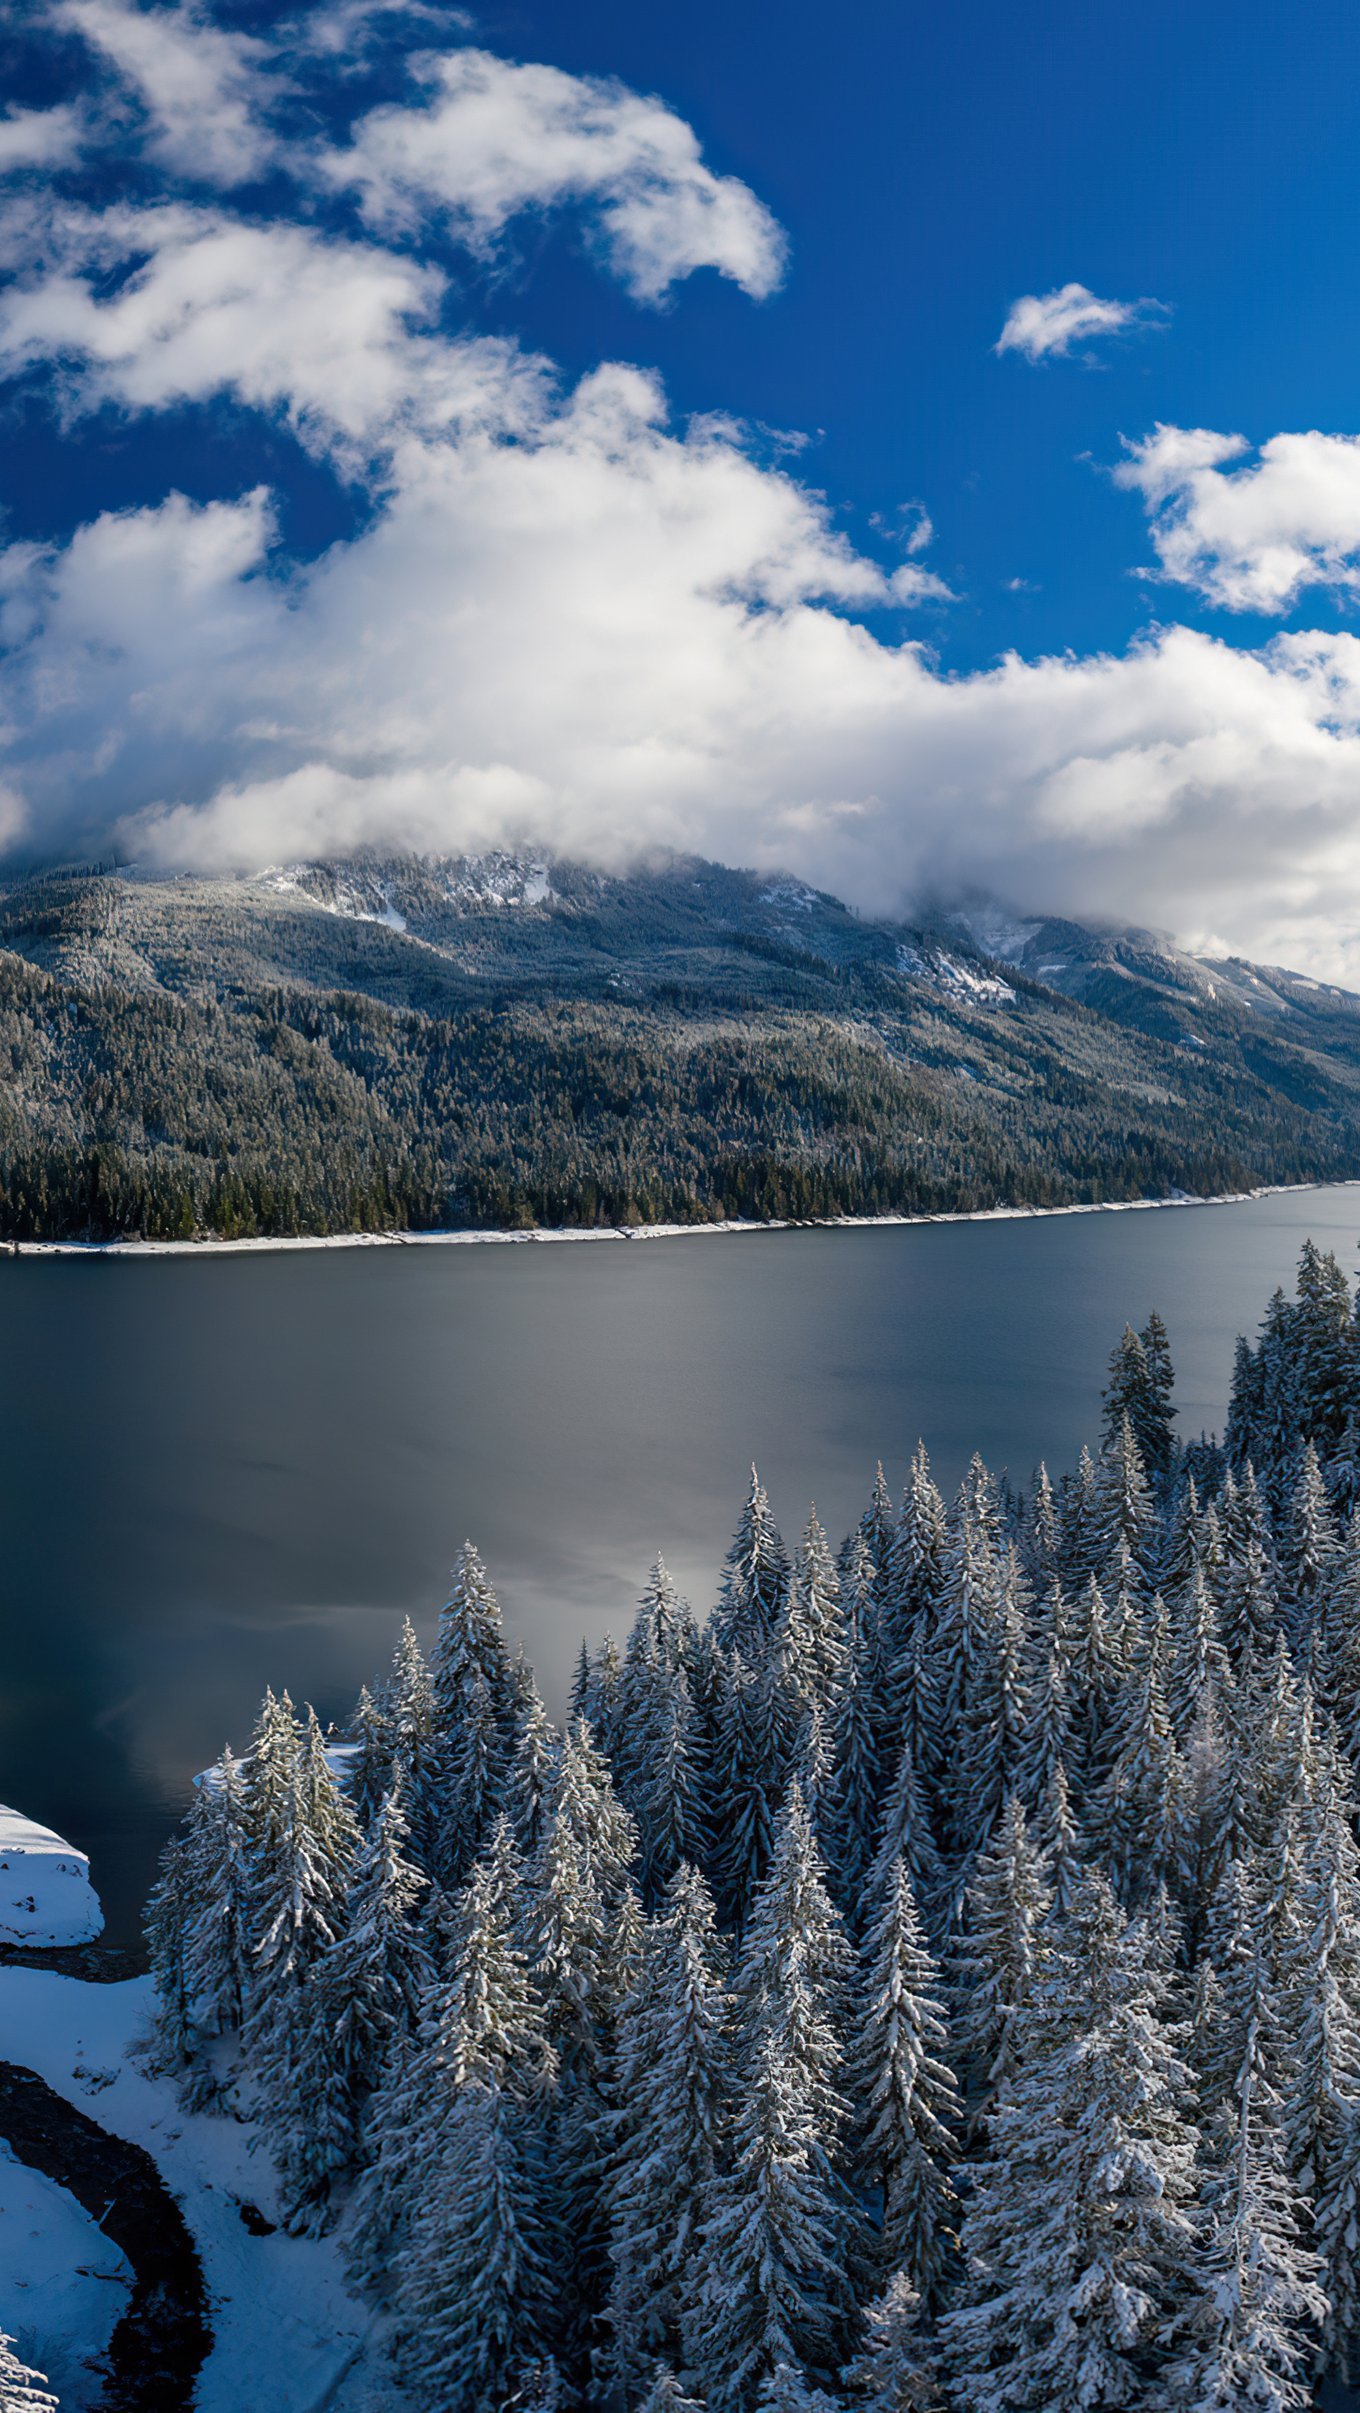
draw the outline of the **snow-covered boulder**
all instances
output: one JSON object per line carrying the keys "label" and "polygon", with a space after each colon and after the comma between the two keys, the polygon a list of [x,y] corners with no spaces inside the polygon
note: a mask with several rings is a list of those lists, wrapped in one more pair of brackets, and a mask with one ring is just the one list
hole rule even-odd
{"label": "snow-covered boulder", "polygon": [[0,1805],[0,1944],[51,1947],[81,1944],[99,1935],[104,1925],[102,1908],[90,1881],[88,1858],[52,1831],[31,1821],[16,1810]]}

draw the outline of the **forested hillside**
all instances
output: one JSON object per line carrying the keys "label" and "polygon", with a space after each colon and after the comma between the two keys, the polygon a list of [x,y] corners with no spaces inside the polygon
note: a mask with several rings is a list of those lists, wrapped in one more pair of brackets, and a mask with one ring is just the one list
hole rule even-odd
{"label": "forested hillside", "polygon": [[1360,1347],[1345,1274],[1308,1245],[1295,1300],[1272,1301],[1257,1347],[1241,1346],[1225,1443],[1177,1441],[1168,1337],[1157,1317],[1113,1352],[1099,1459],[1017,1497],[975,1458],[948,1509],[918,1448],[899,1507],[879,1473],[860,1524],[835,1555],[813,1513],[791,1560],[754,1476],[713,1615],[701,1628],[657,1563],[626,1647],[584,1656],[563,1732],[506,1642],[486,1569],[466,1546],[428,1661],[408,1624],[386,1680],[360,1696],[347,1746],[270,1694],[244,1761],[225,1752],[167,1853],[150,1916],[159,2057],[194,2108],[253,2117],[277,2164],[284,2216],[300,2232],[336,2231],[414,2404],[433,2413],[838,2413],[1291,2412],[1360,2366],[1360,1451]]}
{"label": "forested hillside", "polygon": [[0,1236],[190,1236],[928,1211],[1211,1192],[1360,1172],[1360,1001],[1287,976],[1197,963],[1144,935],[941,915],[919,928],[864,922],[808,887],[683,860],[614,880],[576,867],[496,857],[473,863],[402,861],[298,866],[250,880],[158,880],[87,870],[36,875],[0,893]]}

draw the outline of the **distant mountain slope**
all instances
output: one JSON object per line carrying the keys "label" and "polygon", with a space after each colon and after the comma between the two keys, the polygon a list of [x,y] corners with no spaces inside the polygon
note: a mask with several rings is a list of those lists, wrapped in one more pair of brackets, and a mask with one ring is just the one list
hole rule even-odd
{"label": "distant mountain slope", "polygon": [[804,884],[682,859],[616,878],[555,860],[492,855],[475,861],[371,857],[216,880],[63,869],[0,885],[0,1230],[21,1236],[264,1231],[912,1211],[1200,1192],[1360,1172],[1360,999],[1287,973],[1195,960],[1145,932],[1006,918],[989,909],[873,924]]}

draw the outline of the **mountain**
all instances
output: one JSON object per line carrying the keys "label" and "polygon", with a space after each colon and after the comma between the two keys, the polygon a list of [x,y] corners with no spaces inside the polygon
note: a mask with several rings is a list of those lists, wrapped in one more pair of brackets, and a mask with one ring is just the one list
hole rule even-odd
{"label": "mountain", "polygon": [[490,855],[477,860],[370,856],[215,879],[64,866],[0,884],[0,1230],[11,1236],[184,1235],[919,1211],[1200,1193],[1360,1172],[1360,998],[1280,970],[1193,958],[1146,931],[1007,917],[989,905],[872,922],[803,883],[674,858],[618,877],[548,858]]}

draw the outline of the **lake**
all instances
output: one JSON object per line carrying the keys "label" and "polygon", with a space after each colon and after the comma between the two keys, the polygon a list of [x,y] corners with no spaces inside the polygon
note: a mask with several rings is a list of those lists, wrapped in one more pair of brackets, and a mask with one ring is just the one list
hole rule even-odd
{"label": "lake", "polygon": [[0,1491],[3,1495],[0,1795],[89,1850],[114,1941],[132,1941],[157,1851],[196,1770],[229,1740],[240,1750],[266,1681],[338,1719],[391,1649],[404,1611],[429,1638],[455,1549],[470,1534],[491,1565],[511,1636],[522,1639],[556,1708],[582,1635],[624,1634],[648,1563],[659,1549],[697,1608],[708,1606],[754,1456],[791,1540],[813,1499],[835,1540],[858,1515],[880,1456],[896,1491],[919,1434],[948,1485],[974,1448],[1022,1480],[1042,1455],[1057,1472],[1097,1433],[1104,1364],[1123,1325],[1159,1308],[1170,1328],[1183,1433],[1221,1425],[1235,1334],[1251,1330],[1310,1233],[1355,1271],[1360,1188],[1345,1186],[1220,1206],[916,1227],[815,1230],[600,1244],[0,1261]]}

